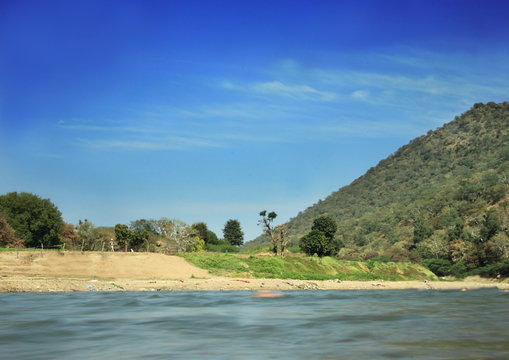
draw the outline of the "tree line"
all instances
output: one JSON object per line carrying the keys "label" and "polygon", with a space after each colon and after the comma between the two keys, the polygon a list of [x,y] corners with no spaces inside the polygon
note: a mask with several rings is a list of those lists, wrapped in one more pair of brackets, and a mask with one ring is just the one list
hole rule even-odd
{"label": "tree line", "polygon": [[[206,223],[200,222],[190,225],[181,220],[163,217],[159,219],[141,219],[132,221],[128,224],[117,224],[113,227],[98,227],[88,220],[81,220],[75,225],[64,223],[60,210],[48,199],[43,199],[34,194],[13,192],[0,196],[0,247],[23,248],[54,248],[85,251],[140,251],[170,253],[178,253],[208,250],[236,252],[244,241],[244,235],[239,220],[229,219],[224,226],[222,239],[209,229]],[[334,236],[338,227],[331,217],[321,217],[316,219],[311,232],[302,239],[301,246],[304,252],[321,256],[332,255],[340,248]],[[287,250],[288,242],[285,226],[273,224],[278,214],[264,210],[260,212],[259,224],[272,241],[271,251],[276,255],[284,255]]]}
{"label": "tree line", "polygon": [[244,241],[244,235],[239,221],[234,219],[227,220],[223,229],[223,238],[221,239],[203,222],[198,222],[190,225],[181,220],[163,217],[157,220],[151,219],[141,219],[132,221],[128,224],[117,224],[113,227],[98,227],[88,220],[81,220],[75,225],[64,222],[60,210],[48,199],[43,199],[34,194],[12,192],[0,196],[0,247],[15,248],[55,248],[71,250],[92,251],[144,251],[170,253],[207,250],[236,252]]}

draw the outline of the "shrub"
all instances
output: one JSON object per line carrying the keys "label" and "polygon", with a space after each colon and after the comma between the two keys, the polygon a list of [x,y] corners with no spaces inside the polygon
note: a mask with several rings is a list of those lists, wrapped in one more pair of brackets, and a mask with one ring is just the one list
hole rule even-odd
{"label": "shrub", "polygon": [[337,224],[330,216],[322,216],[315,219],[311,228],[311,231],[300,240],[300,248],[308,255],[313,255],[315,254],[321,257],[334,255],[338,252],[340,245],[339,241],[334,238],[337,228]]}
{"label": "shrub", "polygon": [[368,260],[373,259],[379,256],[379,253],[377,251],[371,250],[366,250],[362,255],[362,259],[364,260]]}
{"label": "shrub", "polygon": [[477,275],[485,277],[496,277],[499,275],[505,277],[509,276],[509,259],[505,259],[496,263],[487,265],[473,270],[468,274],[473,275]]}
{"label": "shrub", "polygon": [[337,252],[337,248],[332,240],[327,237],[324,233],[318,230],[311,230],[307,235],[302,238],[300,243],[300,247],[306,254],[311,255],[317,254],[319,257],[332,255]]}
{"label": "shrub", "polygon": [[429,259],[426,259],[422,261],[422,265],[426,267],[431,271],[438,276],[446,276],[451,274],[451,268],[452,264],[449,260],[445,259],[437,258],[433,258]]}
{"label": "shrub", "polygon": [[467,274],[467,265],[462,261],[461,261],[454,264],[450,267],[450,275],[451,275],[457,278],[462,278],[466,276]]}
{"label": "shrub", "polygon": [[239,248],[235,246],[228,243],[222,242],[223,243],[215,244],[206,244],[206,250],[210,252],[229,253],[237,253],[239,252]]}

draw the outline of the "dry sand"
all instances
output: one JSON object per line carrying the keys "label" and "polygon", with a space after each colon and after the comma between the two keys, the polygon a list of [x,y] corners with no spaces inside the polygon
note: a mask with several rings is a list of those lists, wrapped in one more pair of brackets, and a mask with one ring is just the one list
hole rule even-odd
{"label": "dry sand", "polygon": [[207,271],[193,266],[180,257],[149,253],[90,253],[68,252],[26,252],[0,252],[0,292],[45,292],[68,291],[150,291],[173,290],[248,290],[269,289],[278,290],[321,289],[325,290],[340,289],[424,289],[428,287],[432,289],[451,289],[464,290],[495,287],[509,291],[508,281],[491,281],[479,278],[452,282],[430,282],[427,286],[421,281],[343,281],[335,280],[321,281],[239,278],[229,278],[212,276]]}

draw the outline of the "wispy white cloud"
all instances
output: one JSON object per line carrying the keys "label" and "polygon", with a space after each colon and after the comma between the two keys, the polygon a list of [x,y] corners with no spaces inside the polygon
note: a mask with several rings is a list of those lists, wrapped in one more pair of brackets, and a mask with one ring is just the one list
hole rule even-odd
{"label": "wispy white cloud", "polygon": [[242,88],[238,85],[233,83],[233,82],[226,80],[225,80],[220,83],[220,87],[225,88],[223,89],[236,90],[241,90]]}
{"label": "wispy white cloud", "polygon": [[76,124],[72,125],[60,125],[60,127],[64,129],[82,132],[115,132],[136,133],[156,133],[160,132],[157,129],[144,127],[124,127],[101,125],[91,125]]}
{"label": "wispy white cloud", "polygon": [[385,122],[367,121],[358,122],[352,121],[342,121],[337,123],[332,122],[317,126],[307,128],[308,134],[313,133],[321,134],[321,136],[329,140],[340,138],[349,138],[353,137],[358,138],[374,138],[400,136],[407,136],[411,134],[417,135],[428,129],[423,129],[421,125],[410,122],[394,121],[383,121]]}
{"label": "wispy white cloud", "polygon": [[208,140],[178,137],[169,138],[156,140],[156,139],[144,141],[139,140],[117,139],[81,139],[79,144],[85,147],[97,149],[113,149],[136,150],[183,150],[200,147],[201,148],[208,148],[212,147],[217,148],[223,146],[219,143],[216,143]]}
{"label": "wispy white cloud", "polygon": [[[509,76],[509,55],[500,53],[491,60],[490,68],[486,68],[486,60],[481,61],[467,54],[437,54],[426,52],[413,51],[406,49],[409,54],[404,53],[396,54],[373,54],[369,56],[379,66],[371,66],[364,69],[355,66],[323,68],[312,68],[305,71],[306,79],[315,79],[310,82],[317,85],[324,84],[337,93],[343,93],[348,90],[353,95],[359,88],[370,92],[370,100],[374,101],[377,95],[384,95],[380,100],[387,101],[391,94],[399,99],[413,97],[416,103],[423,102],[422,95],[433,98],[438,102],[451,100],[466,103],[477,101],[481,98],[499,98],[505,96],[509,91],[509,84],[506,80]],[[493,72],[492,68],[497,68],[498,72]]]}
{"label": "wispy white cloud", "polygon": [[279,81],[273,80],[275,81],[259,82],[241,85],[228,81],[221,82],[221,86],[223,89],[253,93],[291,98],[298,100],[317,101],[333,101],[337,95],[332,92],[319,90],[316,88],[305,84],[290,85]]}
{"label": "wispy white cloud", "polygon": [[[218,139],[213,139],[208,136],[199,136],[200,132],[185,131],[184,129],[175,129],[175,125],[157,121],[134,121],[133,125],[131,121],[124,121],[126,126],[117,126],[118,121],[104,121],[96,120],[96,124],[92,124],[90,120],[84,120],[74,119],[68,123],[59,121],[58,126],[62,129],[72,132],[77,138],[76,144],[83,147],[103,149],[156,150],[183,150],[195,148],[216,148],[225,146],[225,144]],[[143,125],[136,125],[138,123]]]}
{"label": "wispy white cloud", "polygon": [[369,94],[369,91],[363,90],[356,90],[351,93],[351,96],[355,99],[363,100],[368,98]]}
{"label": "wispy white cloud", "polygon": [[279,81],[268,82],[258,83],[252,86],[252,89],[257,92],[264,94],[284,96],[302,100],[310,100],[333,101],[336,97],[335,93],[325,91],[321,91],[307,85],[287,85]]}

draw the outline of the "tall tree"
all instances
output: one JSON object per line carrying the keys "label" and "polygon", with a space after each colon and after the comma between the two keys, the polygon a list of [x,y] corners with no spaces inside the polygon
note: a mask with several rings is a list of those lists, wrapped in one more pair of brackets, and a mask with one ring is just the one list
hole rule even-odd
{"label": "tall tree", "polygon": [[33,194],[24,192],[22,193],[13,192],[0,196],[0,212],[2,212],[10,226],[14,229],[17,237],[23,239],[27,247],[54,247],[60,245],[60,236],[64,223],[60,212],[56,206],[48,199],[43,199]]}
{"label": "tall tree", "polygon": [[131,241],[132,234],[127,225],[121,224],[116,224],[114,229],[115,233],[115,238],[118,245],[124,248],[124,251],[127,252],[129,246]]}
{"label": "tall tree", "polygon": [[224,239],[232,245],[239,246],[243,244],[244,234],[241,228],[240,223],[238,220],[231,219],[226,222],[224,227],[223,232]]}
{"label": "tall tree", "polygon": [[129,247],[135,251],[141,251],[145,248],[149,249],[148,248],[148,243],[150,235],[150,232],[147,230],[130,230],[129,243]]}

